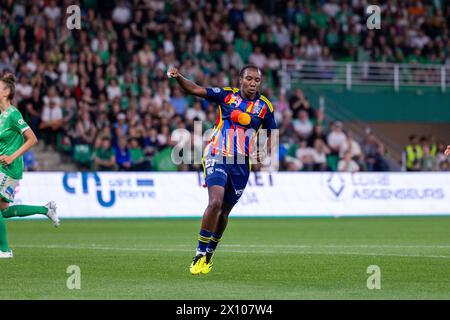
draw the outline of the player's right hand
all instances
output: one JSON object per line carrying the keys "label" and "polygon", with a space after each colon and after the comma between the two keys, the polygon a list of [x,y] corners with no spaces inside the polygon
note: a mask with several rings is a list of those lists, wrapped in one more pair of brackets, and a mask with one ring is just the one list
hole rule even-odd
{"label": "player's right hand", "polygon": [[444,156],[449,156],[450,154],[450,145],[448,146],[447,147],[444,153],[446,155]]}
{"label": "player's right hand", "polygon": [[171,67],[167,72],[168,79],[169,78],[177,78],[181,75],[180,74],[177,68],[173,67]]}

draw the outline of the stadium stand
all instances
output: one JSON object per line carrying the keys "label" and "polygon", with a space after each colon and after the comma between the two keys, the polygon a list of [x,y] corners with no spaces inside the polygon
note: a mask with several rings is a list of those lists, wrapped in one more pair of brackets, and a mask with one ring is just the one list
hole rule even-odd
{"label": "stadium stand", "polygon": [[[305,61],[319,66],[321,77],[330,83],[336,75],[333,69],[326,68],[334,63],[392,63],[426,65],[450,65],[450,6],[442,0],[426,1],[376,1],[382,8],[385,33],[369,32],[362,27],[365,22],[365,0],[341,1],[143,1],[108,1],[86,0],[79,4],[82,9],[82,30],[67,30],[65,23],[66,13],[61,9],[67,1],[18,1],[6,0],[0,9],[0,71],[10,70],[18,74],[17,103],[26,120],[44,142],[40,149],[48,153],[47,157],[62,157],[60,162],[45,166],[48,161],[30,154],[28,168],[57,169],[70,162],[85,170],[199,170],[199,165],[175,166],[168,160],[174,144],[170,134],[176,129],[184,128],[192,132],[194,120],[203,120],[203,129],[212,128],[216,115],[214,105],[185,96],[165,72],[175,64],[184,75],[202,85],[237,86],[238,70],[246,63],[256,64],[264,70],[265,82],[263,91],[274,104],[280,132],[281,170],[317,170],[376,171],[395,170],[389,146],[375,131],[359,132],[344,124],[331,113],[315,102],[300,88],[288,88],[283,83],[285,61]],[[448,170],[450,164],[442,159],[442,142],[425,140],[421,142],[419,161],[407,160],[408,170]],[[407,147],[405,154],[408,159],[414,157]],[[370,68],[361,72],[370,76]]]}

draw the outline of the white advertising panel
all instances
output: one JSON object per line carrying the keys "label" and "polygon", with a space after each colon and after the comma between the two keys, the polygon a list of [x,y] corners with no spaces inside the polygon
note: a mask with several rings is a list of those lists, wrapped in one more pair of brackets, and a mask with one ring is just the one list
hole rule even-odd
{"label": "white advertising panel", "polygon": [[[232,212],[232,216],[247,216],[251,217],[268,216],[349,216],[384,215],[450,215],[450,173],[444,173],[317,173],[287,173],[283,172],[271,173],[251,173],[249,182],[241,199]],[[16,191],[15,204],[44,204],[52,199],[57,202],[59,214],[64,218],[83,218],[170,217],[201,217],[208,202],[207,191],[203,186],[202,174],[189,172],[181,173],[142,172],[134,173],[113,172],[109,173],[60,173],[39,173],[27,172]]]}

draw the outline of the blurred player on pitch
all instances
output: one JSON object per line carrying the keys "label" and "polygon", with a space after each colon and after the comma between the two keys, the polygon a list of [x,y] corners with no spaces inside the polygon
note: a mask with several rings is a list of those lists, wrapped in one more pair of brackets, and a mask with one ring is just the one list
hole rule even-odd
{"label": "blurred player on pitch", "polygon": [[[252,65],[246,65],[240,72],[240,88],[204,88],[183,77],[176,68],[171,68],[168,72],[168,78],[175,78],[186,93],[197,96],[218,104],[218,115],[212,136],[204,151],[203,163],[206,185],[208,189],[209,201],[203,217],[195,256],[190,266],[190,271],[193,275],[210,273],[213,263],[212,259],[217,246],[227,225],[229,213],[242,195],[248,181],[251,166],[250,157],[254,153],[252,149],[259,129],[272,130],[277,128],[274,118],[274,112],[271,102],[259,92],[262,78],[261,70],[257,67]],[[266,144],[270,147],[270,134]],[[258,161],[260,153],[256,151]]]}
{"label": "blurred player on pitch", "polygon": [[13,254],[8,243],[6,226],[4,218],[20,217],[24,217],[38,214],[47,216],[53,223],[57,227],[60,223],[56,210],[56,204],[52,201],[43,206],[19,205],[10,205],[14,200],[16,188],[23,175],[23,154],[29,150],[37,143],[37,139],[34,133],[23,119],[20,112],[12,103],[14,99],[16,88],[16,78],[12,73],[7,73],[0,77],[0,186],[0,259],[12,258]]}

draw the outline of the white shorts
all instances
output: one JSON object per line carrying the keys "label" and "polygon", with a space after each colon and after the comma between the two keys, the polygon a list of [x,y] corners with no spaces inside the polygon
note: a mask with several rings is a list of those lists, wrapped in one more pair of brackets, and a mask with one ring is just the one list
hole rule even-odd
{"label": "white shorts", "polygon": [[0,196],[4,201],[9,202],[13,202],[14,200],[16,189],[19,183],[19,180],[13,179],[1,172],[0,173]]}

